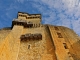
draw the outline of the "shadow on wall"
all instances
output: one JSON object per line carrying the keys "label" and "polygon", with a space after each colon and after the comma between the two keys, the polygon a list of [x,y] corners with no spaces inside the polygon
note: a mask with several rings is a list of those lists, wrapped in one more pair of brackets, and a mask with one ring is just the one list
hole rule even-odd
{"label": "shadow on wall", "polygon": [[71,55],[74,59],[75,60],[80,60],[80,40],[76,42],[72,45],[71,46],[69,49]]}

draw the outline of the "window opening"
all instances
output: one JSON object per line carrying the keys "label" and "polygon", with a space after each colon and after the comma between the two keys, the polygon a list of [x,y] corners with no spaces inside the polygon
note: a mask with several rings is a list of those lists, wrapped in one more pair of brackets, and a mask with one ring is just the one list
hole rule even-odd
{"label": "window opening", "polygon": [[30,45],[28,45],[28,49],[30,49]]}
{"label": "window opening", "polygon": [[61,34],[62,33],[57,32],[58,38],[63,38]]}
{"label": "window opening", "polygon": [[55,28],[54,26],[55,30],[59,30],[58,27],[55,26]]}
{"label": "window opening", "polygon": [[67,44],[65,43],[63,43],[65,49],[68,49]]}

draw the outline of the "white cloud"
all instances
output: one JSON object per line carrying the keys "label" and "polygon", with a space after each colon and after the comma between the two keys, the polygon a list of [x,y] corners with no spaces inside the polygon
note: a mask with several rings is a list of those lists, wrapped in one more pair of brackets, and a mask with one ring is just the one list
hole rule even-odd
{"label": "white cloud", "polygon": [[[41,13],[43,18],[42,19],[45,24],[47,24],[60,25],[65,26],[71,28],[73,28],[80,36],[80,31],[79,33],[80,29],[79,26],[80,28],[80,0],[14,0],[14,2],[9,5],[11,6],[8,6],[5,10],[6,11],[4,16],[5,16],[10,19],[13,15],[11,14],[14,13],[15,10],[16,12],[19,11],[33,11],[33,7],[35,11],[36,10],[37,12],[37,10]],[[4,10],[2,8],[4,8],[0,6],[1,9]]]}
{"label": "white cloud", "polygon": [[17,0],[17,2],[22,3],[24,3],[24,0]]}
{"label": "white cloud", "polygon": [[73,26],[73,30],[77,32],[76,33],[80,35],[80,18],[77,20],[73,20],[72,22]]}
{"label": "white cloud", "polygon": [[54,25],[54,24],[58,25],[62,25],[67,27],[72,28],[80,35],[79,30],[80,32],[80,27],[79,29],[80,25],[80,0],[33,0],[37,3],[39,4],[34,4],[32,5],[36,8],[45,16],[45,15],[49,15],[49,17],[43,17],[43,21],[44,19],[45,23],[49,23],[50,25],[50,23]]}

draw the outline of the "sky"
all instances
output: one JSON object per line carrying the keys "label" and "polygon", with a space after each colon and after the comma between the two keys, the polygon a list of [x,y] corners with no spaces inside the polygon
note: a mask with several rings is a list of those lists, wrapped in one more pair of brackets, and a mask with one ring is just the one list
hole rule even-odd
{"label": "sky", "polygon": [[17,14],[19,11],[22,12],[26,12],[30,14],[36,14],[38,13],[42,15],[42,24],[48,24],[60,26],[64,26],[72,29],[80,36],[80,0],[0,0],[0,28],[9,27],[11,26],[12,22],[13,19],[17,18]]}

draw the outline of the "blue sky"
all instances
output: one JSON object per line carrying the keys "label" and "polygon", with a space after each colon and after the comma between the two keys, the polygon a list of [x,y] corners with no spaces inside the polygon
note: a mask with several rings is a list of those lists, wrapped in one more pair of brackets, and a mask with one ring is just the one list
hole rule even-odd
{"label": "blue sky", "polygon": [[6,27],[10,27],[13,19],[18,17],[17,16],[18,11],[30,13],[30,14],[34,14],[38,13],[42,14],[42,23],[45,24],[57,25],[64,26],[68,27],[72,29],[79,35],[80,35],[80,0],[0,0],[0,28]]}

